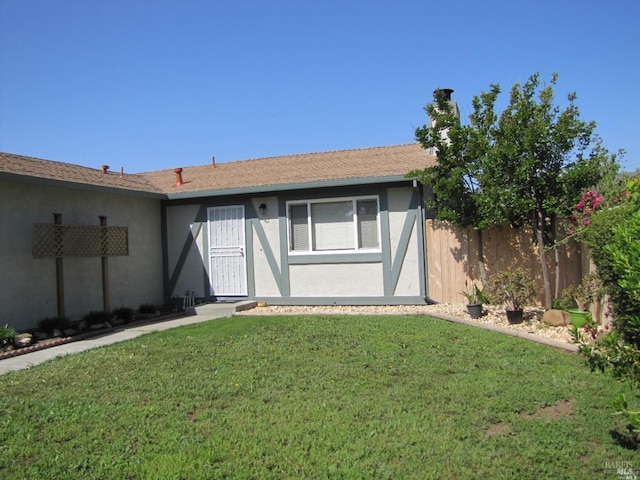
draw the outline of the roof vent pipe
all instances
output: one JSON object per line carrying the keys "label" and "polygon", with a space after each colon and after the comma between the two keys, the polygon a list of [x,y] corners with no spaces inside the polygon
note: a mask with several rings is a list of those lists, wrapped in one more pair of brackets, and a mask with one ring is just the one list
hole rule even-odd
{"label": "roof vent pipe", "polygon": [[216,165],[215,156],[212,156],[212,167],[211,167],[212,169],[216,168]]}
{"label": "roof vent pipe", "polygon": [[175,168],[174,171],[176,175],[176,181],[175,186],[179,186],[183,185],[183,181],[182,176],[183,168]]}
{"label": "roof vent pipe", "polygon": [[100,167],[102,167],[102,171],[105,175],[108,171],[109,167],[109,165],[106,165],[104,164]]}

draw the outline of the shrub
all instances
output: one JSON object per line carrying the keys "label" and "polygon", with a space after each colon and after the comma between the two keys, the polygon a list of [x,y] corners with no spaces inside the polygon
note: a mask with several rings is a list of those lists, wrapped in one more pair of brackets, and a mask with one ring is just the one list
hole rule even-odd
{"label": "shrub", "polygon": [[[590,248],[591,257],[597,268],[609,298],[613,318],[612,331],[591,345],[576,333],[577,340],[581,343],[580,351],[586,358],[592,370],[610,371],[615,377],[629,382],[632,388],[638,389],[640,385],[640,245],[637,240],[640,236],[640,176],[626,181],[623,191],[609,200],[604,206],[601,201],[589,214],[588,222],[583,222],[585,228],[580,232],[580,236]],[[640,433],[640,411],[629,409],[625,399],[618,398],[611,403],[617,414],[626,416],[630,421],[630,428],[636,432]]]}
{"label": "shrub", "polygon": [[126,307],[120,307],[118,308],[117,308],[112,311],[112,315],[119,319],[123,320],[124,322],[128,323],[132,321],[134,317],[134,313],[133,309]]}
{"label": "shrub", "polygon": [[65,317],[47,317],[38,321],[38,329],[43,332],[47,333],[49,335],[53,335],[53,331],[56,329],[62,331],[67,328],[70,324],[69,320]]}
{"label": "shrub", "polygon": [[488,282],[488,295],[492,303],[497,304],[503,304],[507,310],[519,310],[523,307],[531,303],[536,293],[535,284],[529,272],[521,268],[517,268],[512,270],[507,270],[491,275]]}
{"label": "shrub", "polygon": [[640,235],[640,177],[626,182],[624,191],[605,207],[592,213],[589,226],[582,232],[582,237],[590,249],[591,257],[597,268],[606,290],[610,297],[614,319],[614,328],[626,343],[634,345],[636,349],[640,348],[640,246],[638,242]]}
{"label": "shrub", "polygon": [[580,311],[587,311],[590,304],[600,302],[604,294],[604,289],[602,281],[597,273],[592,272],[583,277],[580,284],[567,287],[562,292],[562,302],[572,308],[576,305]]}
{"label": "shrub", "polygon": [[13,344],[16,335],[16,331],[5,323],[5,327],[0,327],[0,348]]}
{"label": "shrub", "polygon": [[150,304],[143,304],[139,306],[138,311],[139,313],[144,314],[155,314],[155,313],[157,309],[154,305]]}
{"label": "shrub", "polygon": [[99,311],[91,311],[83,316],[82,320],[87,323],[88,326],[94,325],[111,321],[111,315],[109,312]]}
{"label": "shrub", "polygon": [[568,310],[576,307],[575,302],[571,296],[567,296],[566,289],[562,291],[562,296],[553,300],[553,308],[560,310]]}

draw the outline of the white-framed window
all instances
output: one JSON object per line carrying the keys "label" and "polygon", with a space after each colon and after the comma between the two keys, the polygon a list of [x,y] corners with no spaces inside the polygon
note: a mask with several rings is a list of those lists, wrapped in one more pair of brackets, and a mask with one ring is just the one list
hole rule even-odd
{"label": "white-framed window", "polygon": [[289,252],[294,253],[332,253],[362,251],[380,251],[379,205],[378,197],[354,197],[348,198],[297,201],[287,202],[287,213],[289,225]]}

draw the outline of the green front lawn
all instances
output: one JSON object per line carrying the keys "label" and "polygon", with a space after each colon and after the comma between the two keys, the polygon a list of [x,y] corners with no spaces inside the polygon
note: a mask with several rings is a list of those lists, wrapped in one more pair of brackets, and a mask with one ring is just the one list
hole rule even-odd
{"label": "green front lawn", "polygon": [[618,392],[629,393],[628,388],[600,374],[590,374],[577,355],[488,331],[418,316],[247,317],[220,320],[144,336],[127,342],[59,359],[29,370],[0,376],[0,478],[118,479],[305,478],[519,478],[617,478],[616,465],[640,467],[637,452],[620,445],[607,402]]}

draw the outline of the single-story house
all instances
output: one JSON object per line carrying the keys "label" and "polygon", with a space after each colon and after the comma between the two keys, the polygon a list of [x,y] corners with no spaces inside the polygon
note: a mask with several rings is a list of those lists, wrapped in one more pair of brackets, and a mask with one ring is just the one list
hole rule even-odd
{"label": "single-story house", "polygon": [[421,304],[429,300],[425,246],[424,186],[404,176],[410,171],[433,165],[436,159],[417,144],[283,156],[204,165],[132,174],[109,170],[109,166],[90,168],[0,152],[0,300],[3,306],[0,322],[20,330],[34,327],[39,319],[58,314],[62,301],[65,315],[73,320],[92,310],[101,310],[103,305],[136,307],[143,303],[166,304],[175,296],[193,295],[204,302],[238,299],[252,299],[278,305],[357,304]]}

